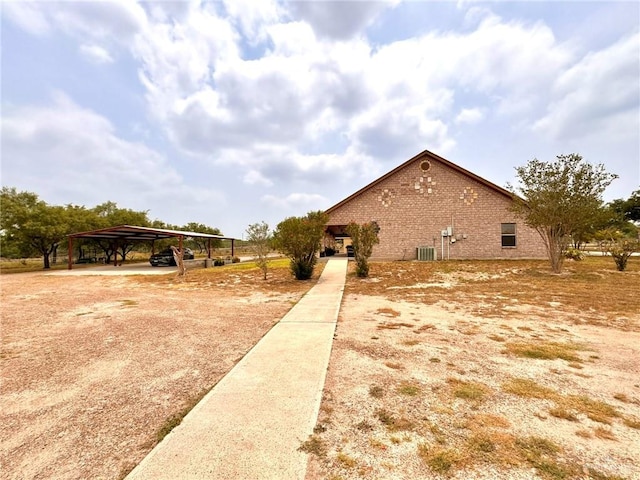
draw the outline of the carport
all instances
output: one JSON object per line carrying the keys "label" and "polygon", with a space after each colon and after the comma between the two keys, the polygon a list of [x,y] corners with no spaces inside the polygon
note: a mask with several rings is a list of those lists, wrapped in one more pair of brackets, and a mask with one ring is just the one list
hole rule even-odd
{"label": "carport", "polygon": [[122,225],[90,231],[71,234],[68,237],[68,269],[71,270],[73,265],[73,243],[75,238],[98,239],[105,239],[113,242],[115,252],[114,257],[114,266],[117,265],[117,251],[119,246],[125,243],[140,242],[151,242],[152,246],[152,254],[154,251],[154,242],[161,239],[178,238],[180,251],[183,252],[184,240],[185,237],[196,237],[208,239],[207,246],[207,258],[211,260],[211,240],[231,240],[231,256],[234,256],[234,238],[218,235],[195,232],[173,230],[136,226]]}

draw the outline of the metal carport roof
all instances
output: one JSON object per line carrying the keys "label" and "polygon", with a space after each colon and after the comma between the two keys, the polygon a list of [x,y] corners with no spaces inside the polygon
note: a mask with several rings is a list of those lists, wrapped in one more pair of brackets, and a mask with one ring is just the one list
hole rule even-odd
{"label": "metal carport roof", "polygon": [[126,225],[121,225],[91,231],[75,233],[68,235],[69,246],[68,251],[68,268],[72,270],[73,239],[77,238],[100,239],[112,240],[117,243],[125,241],[127,242],[136,241],[152,241],[170,238],[179,238],[181,251],[183,246],[183,241],[185,237],[197,237],[209,239],[208,257],[210,258],[211,254],[210,241],[214,239],[231,241],[231,254],[234,255],[234,246],[235,238],[212,234],[147,227]]}

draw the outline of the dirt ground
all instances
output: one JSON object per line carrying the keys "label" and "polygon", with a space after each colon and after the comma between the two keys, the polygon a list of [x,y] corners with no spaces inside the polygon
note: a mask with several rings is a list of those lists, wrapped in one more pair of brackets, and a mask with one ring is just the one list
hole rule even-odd
{"label": "dirt ground", "polygon": [[406,263],[373,264],[370,279],[348,278],[318,422],[314,433],[301,447],[312,455],[306,480],[387,479],[640,479],[640,312],[639,303],[640,271],[616,272],[609,262],[593,268],[567,266],[564,276],[552,276],[544,263],[506,263],[500,266],[455,264],[447,269]]}
{"label": "dirt ground", "polygon": [[[631,265],[628,272],[615,272],[605,261],[594,266],[568,266],[563,276],[550,275],[543,262],[443,263],[394,262],[373,264],[370,279],[356,279],[350,267],[318,423],[310,440],[301,439],[301,448],[312,453],[307,480],[386,479],[640,479],[640,261]],[[185,283],[170,275],[159,277],[58,277],[32,273],[0,276],[2,311],[0,414],[0,477],[10,479],[114,479],[121,478],[143,458],[166,430],[228,371],[314,283],[292,281],[286,267],[273,271],[265,283],[255,271],[232,266],[190,272]]]}
{"label": "dirt ground", "polygon": [[0,478],[7,479],[120,479],[147,454],[162,434],[229,370],[291,307],[311,286],[313,282],[294,282],[285,267],[273,272],[265,283],[255,269],[250,271],[221,267],[190,272],[185,282],[177,281],[173,274],[150,277],[48,276],[41,273],[4,275],[0,278],[2,314],[1,328],[0,447]]}

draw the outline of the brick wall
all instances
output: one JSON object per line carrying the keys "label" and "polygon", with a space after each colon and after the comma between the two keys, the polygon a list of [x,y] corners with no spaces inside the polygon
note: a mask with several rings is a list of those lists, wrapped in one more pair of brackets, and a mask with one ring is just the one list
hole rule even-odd
{"label": "brick wall", "polygon": [[[501,192],[431,157],[425,163],[425,157],[417,157],[377,183],[375,182],[350,200],[329,210],[329,225],[345,225],[352,221],[362,223],[376,220],[380,228],[380,243],[374,249],[372,257],[380,259],[415,259],[417,246],[434,246],[439,258],[463,259],[502,258],[542,258],[546,256],[544,246],[537,232],[527,227],[508,210],[511,200]],[[501,242],[501,223],[516,223],[516,248],[503,248]],[[445,237],[443,249],[441,231],[452,226],[454,242]]]}

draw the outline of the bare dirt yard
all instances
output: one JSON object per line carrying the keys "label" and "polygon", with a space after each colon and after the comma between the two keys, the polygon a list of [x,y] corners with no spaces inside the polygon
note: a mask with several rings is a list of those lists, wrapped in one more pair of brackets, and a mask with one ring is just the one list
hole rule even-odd
{"label": "bare dirt yard", "polygon": [[[563,275],[552,275],[545,262],[520,261],[488,262],[373,262],[369,279],[357,279],[350,267],[320,414],[314,435],[301,441],[301,449],[311,454],[307,480],[388,479],[640,479],[640,259],[632,258],[627,272],[616,272],[611,258],[591,258],[567,264]],[[138,463],[162,437],[283,315],[314,283],[293,281],[284,262],[276,263],[266,283],[248,263],[190,272],[183,283],[173,275],[144,277],[50,276],[38,274],[1,275],[0,477],[8,479],[120,479]]]}
{"label": "bare dirt yard", "polygon": [[[229,371],[315,282],[297,282],[291,278],[285,262],[278,262],[271,271],[267,281],[262,280],[257,269],[241,264],[189,272],[183,283],[172,274],[148,277],[140,276],[51,276],[40,273],[1,275],[1,295],[0,478],[7,479],[119,479],[132,469],[189,409]],[[316,279],[322,269],[321,264],[314,275]]]}
{"label": "bare dirt yard", "polygon": [[387,479],[640,479],[640,259],[632,258],[626,272],[616,272],[611,258],[588,258],[583,261],[566,263],[563,274],[553,276],[545,262],[522,261],[421,263],[413,262],[373,263],[369,279],[357,279],[350,268],[318,422],[312,436],[301,444],[301,449],[312,454],[306,480]]}

